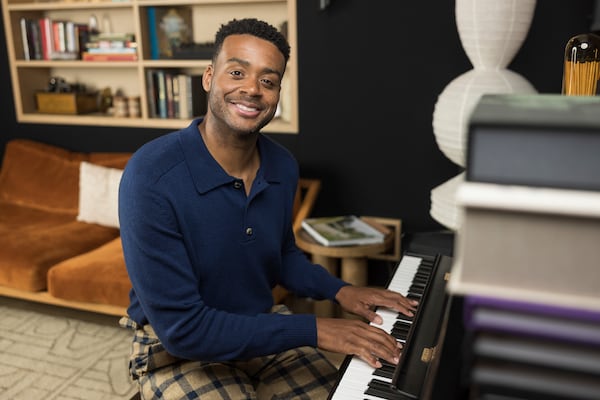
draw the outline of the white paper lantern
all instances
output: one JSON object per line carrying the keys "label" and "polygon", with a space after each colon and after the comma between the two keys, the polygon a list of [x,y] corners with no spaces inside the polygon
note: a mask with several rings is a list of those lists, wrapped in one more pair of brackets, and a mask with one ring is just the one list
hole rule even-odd
{"label": "white paper lantern", "polygon": [[487,93],[536,93],[535,88],[524,78],[520,75],[507,69],[487,70],[472,69],[451,81],[440,95],[434,109],[433,118],[433,128],[438,146],[447,157],[457,165],[466,166],[466,146],[469,117],[481,96]]}
{"label": "white paper lantern", "polygon": [[[506,68],[519,50],[528,32],[537,0],[456,0],[455,13],[457,28],[462,45],[473,67],[450,82],[439,96],[435,105],[432,124],[436,142],[443,153],[456,164],[465,167],[468,124],[471,113],[482,95],[496,93],[536,93],[535,88],[522,76]],[[459,181],[464,178],[460,175],[432,190],[430,215],[444,226],[456,230],[460,225],[460,215],[455,208],[455,190]]]}

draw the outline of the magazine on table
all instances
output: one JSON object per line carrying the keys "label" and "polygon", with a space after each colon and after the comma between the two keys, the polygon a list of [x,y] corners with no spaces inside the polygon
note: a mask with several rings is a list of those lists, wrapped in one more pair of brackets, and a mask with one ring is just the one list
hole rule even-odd
{"label": "magazine on table", "polygon": [[341,216],[310,218],[303,220],[302,225],[303,229],[314,239],[319,243],[325,246],[340,246],[359,245],[383,243],[385,236],[384,234],[360,218],[354,215],[345,215]]}

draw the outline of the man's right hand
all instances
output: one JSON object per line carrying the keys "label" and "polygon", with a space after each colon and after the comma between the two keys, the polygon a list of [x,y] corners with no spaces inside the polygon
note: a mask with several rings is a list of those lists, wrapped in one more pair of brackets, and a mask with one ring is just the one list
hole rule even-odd
{"label": "man's right hand", "polygon": [[359,357],[375,368],[379,368],[382,366],[379,359],[383,359],[395,365],[399,362],[402,346],[397,340],[382,329],[362,321],[354,319],[322,318],[317,318],[317,331],[318,347],[324,350],[349,355],[355,355]]}

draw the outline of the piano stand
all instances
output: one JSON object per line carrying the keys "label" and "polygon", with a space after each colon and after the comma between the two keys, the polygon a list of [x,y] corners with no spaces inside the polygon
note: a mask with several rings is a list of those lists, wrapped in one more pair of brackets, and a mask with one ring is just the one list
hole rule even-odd
{"label": "piano stand", "polygon": [[[340,278],[349,283],[356,286],[366,286],[368,282],[368,258],[386,259],[396,261],[400,260],[400,221],[373,217],[362,217],[370,224],[385,233],[384,243],[350,246],[324,246],[315,241],[305,230],[298,231],[296,235],[296,243],[298,247],[312,256],[312,261],[323,266],[333,275],[338,276],[338,267],[340,267]],[[335,315],[334,305],[329,302],[320,302],[316,306],[315,314],[322,316],[331,316]]]}

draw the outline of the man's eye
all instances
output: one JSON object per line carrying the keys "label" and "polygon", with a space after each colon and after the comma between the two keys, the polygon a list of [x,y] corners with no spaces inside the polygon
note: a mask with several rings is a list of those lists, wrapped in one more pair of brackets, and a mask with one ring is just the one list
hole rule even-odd
{"label": "man's eye", "polygon": [[231,71],[230,74],[234,76],[238,77],[242,75],[241,71],[233,70],[235,71]]}
{"label": "man's eye", "polygon": [[268,87],[276,87],[280,84],[276,81],[275,81],[268,79],[262,79],[261,81],[263,84],[264,85]]}

